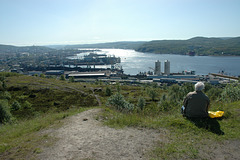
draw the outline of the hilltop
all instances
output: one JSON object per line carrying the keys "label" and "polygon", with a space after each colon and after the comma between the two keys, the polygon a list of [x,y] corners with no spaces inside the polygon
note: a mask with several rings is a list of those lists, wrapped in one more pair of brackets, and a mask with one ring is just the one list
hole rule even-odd
{"label": "hilltop", "polygon": [[[240,87],[239,83],[234,83],[226,85],[221,85],[213,86],[207,83],[204,91],[211,100],[211,111],[221,110],[225,111],[223,119],[213,119],[214,123],[204,124],[194,124],[185,118],[179,113],[183,98],[188,92],[193,90],[193,85],[187,83],[180,86],[176,84],[171,86],[163,85],[158,85],[155,83],[136,85],[121,84],[117,82],[113,84],[101,82],[97,80],[90,83],[76,82],[51,78],[44,78],[33,76],[27,76],[11,73],[1,73],[0,102],[1,109],[7,110],[7,113],[12,115],[11,123],[4,123],[0,125],[0,159],[35,159],[38,157],[45,159],[52,156],[73,158],[81,153],[82,158],[105,159],[113,154],[115,159],[120,159],[126,157],[133,159],[217,159],[224,157],[227,159],[238,159],[239,155],[240,137],[240,109]],[[55,147],[61,149],[61,152],[57,149]]]}

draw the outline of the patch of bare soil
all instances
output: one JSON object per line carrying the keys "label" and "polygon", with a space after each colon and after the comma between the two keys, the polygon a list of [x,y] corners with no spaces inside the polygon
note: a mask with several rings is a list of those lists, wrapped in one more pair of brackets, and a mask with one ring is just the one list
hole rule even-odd
{"label": "patch of bare soil", "polygon": [[161,131],[145,129],[126,128],[122,129],[117,129],[111,128],[104,126],[94,118],[99,113],[101,109],[93,109],[81,113],[75,116],[69,118],[64,125],[64,126],[56,130],[52,130],[50,135],[58,138],[58,141],[52,146],[48,148],[44,148],[42,153],[38,154],[38,158],[44,160],[48,159],[51,160],[75,160],[88,159],[101,160],[105,159],[110,160],[116,160],[114,159],[123,160],[131,160],[148,159],[147,152],[151,150],[154,145],[157,141],[164,141],[166,136],[166,131]]}
{"label": "patch of bare soil", "polygon": [[[43,134],[48,134],[58,140],[50,147],[40,149],[42,152],[38,154],[37,159],[46,160],[117,160],[141,160],[151,159],[148,155],[148,151],[151,151],[157,142],[169,143],[169,133],[165,130],[156,130],[136,128],[132,128],[116,129],[105,126],[99,121],[95,117],[102,109],[91,109],[74,116],[66,118],[64,124],[60,129],[52,129],[45,130]],[[234,160],[238,160],[240,156],[240,140],[224,140],[226,141],[217,142],[213,145],[212,141],[201,144],[199,144],[198,149],[199,153],[197,159],[227,160],[229,159]],[[189,160],[189,157],[185,158]]]}
{"label": "patch of bare soil", "polygon": [[225,141],[213,144],[209,144],[205,146],[202,148],[201,149],[199,154],[202,159],[217,160],[239,160],[240,158],[240,141],[238,140],[225,140]]}

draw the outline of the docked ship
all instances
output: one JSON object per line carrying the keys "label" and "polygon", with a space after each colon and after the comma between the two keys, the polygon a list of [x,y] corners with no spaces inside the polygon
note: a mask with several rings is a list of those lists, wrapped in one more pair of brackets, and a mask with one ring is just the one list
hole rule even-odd
{"label": "docked ship", "polygon": [[197,54],[193,51],[190,51],[186,54],[190,56],[195,56]]}
{"label": "docked ship", "polygon": [[120,57],[116,57],[113,55],[114,56],[109,56],[105,54],[101,54],[91,53],[87,54],[89,55],[84,55],[83,57],[75,59],[69,59],[64,62],[64,65],[113,65],[119,63],[121,63],[121,59]]}
{"label": "docked ship", "polygon": [[119,63],[121,63],[121,61],[120,57],[115,57],[114,55],[112,56],[108,56],[105,54],[101,54],[91,53],[89,54],[84,56],[82,60],[81,58],[81,61],[84,62],[90,63],[88,62],[99,63],[105,65],[109,65]]}

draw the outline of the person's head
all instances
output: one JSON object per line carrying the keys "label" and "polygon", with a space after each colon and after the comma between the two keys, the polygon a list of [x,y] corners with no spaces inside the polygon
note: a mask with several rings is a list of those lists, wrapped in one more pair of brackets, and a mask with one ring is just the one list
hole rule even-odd
{"label": "person's head", "polygon": [[195,85],[195,91],[202,91],[204,88],[204,83],[202,82],[197,82]]}

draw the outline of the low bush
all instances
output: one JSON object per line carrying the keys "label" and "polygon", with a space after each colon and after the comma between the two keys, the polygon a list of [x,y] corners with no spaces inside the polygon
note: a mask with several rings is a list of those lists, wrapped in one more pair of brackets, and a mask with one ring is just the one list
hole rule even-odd
{"label": "low bush", "polygon": [[137,106],[140,110],[143,110],[146,104],[146,102],[144,98],[143,97],[139,97],[138,101]]}
{"label": "low bush", "polygon": [[75,82],[75,81],[74,77],[70,76],[72,77],[69,77],[69,82]]}
{"label": "low bush", "polygon": [[24,110],[25,109],[32,109],[32,104],[30,102],[26,101],[22,104]]}
{"label": "low bush", "polygon": [[107,86],[105,92],[106,97],[107,96],[111,96],[112,94],[112,93],[111,89]]}
{"label": "low bush", "polygon": [[16,111],[20,109],[21,109],[21,104],[16,100],[12,103],[11,108],[12,111]]}
{"label": "low bush", "polygon": [[119,92],[109,98],[107,104],[108,105],[115,107],[117,110],[122,111],[126,111],[128,112],[133,110],[134,109],[134,105],[130,103],[124,99],[123,94],[122,96]]}
{"label": "low bush", "polygon": [[8,105],[8,101],[6,100],[0,100],[0,124],[3,123],[1,124],[5,123],[10,122],[12,118],[12,116],[10,112],[10,109]]}
{"label": "low bush", "polygon": [[11,94],[9,92],[5,91],[0,91],[0,99],[5,99],[10,100],[11,98]]}
{"label": "low bush", "polygon": [[223,101],[232,102],[240,100],[240,84],[238,83],[232,83],[230,84],[229,84],[224,88],[222,93],[221,96],[221,100]]}
{"label": "low bush", "polygon": [[148,96],[150,97],[152,101],[156,101],[155,100],[158,95],[157,91],[155,90],[157,89],[152,88],[148,88],[147,91]]}
{"label": "low bush", "polygon": [[212,87],[214,88],[209,89],[206,93],[208,96],[210,100],[216,100],[221,97],[221,95],[223,90],[222,89],[217,87]]}

